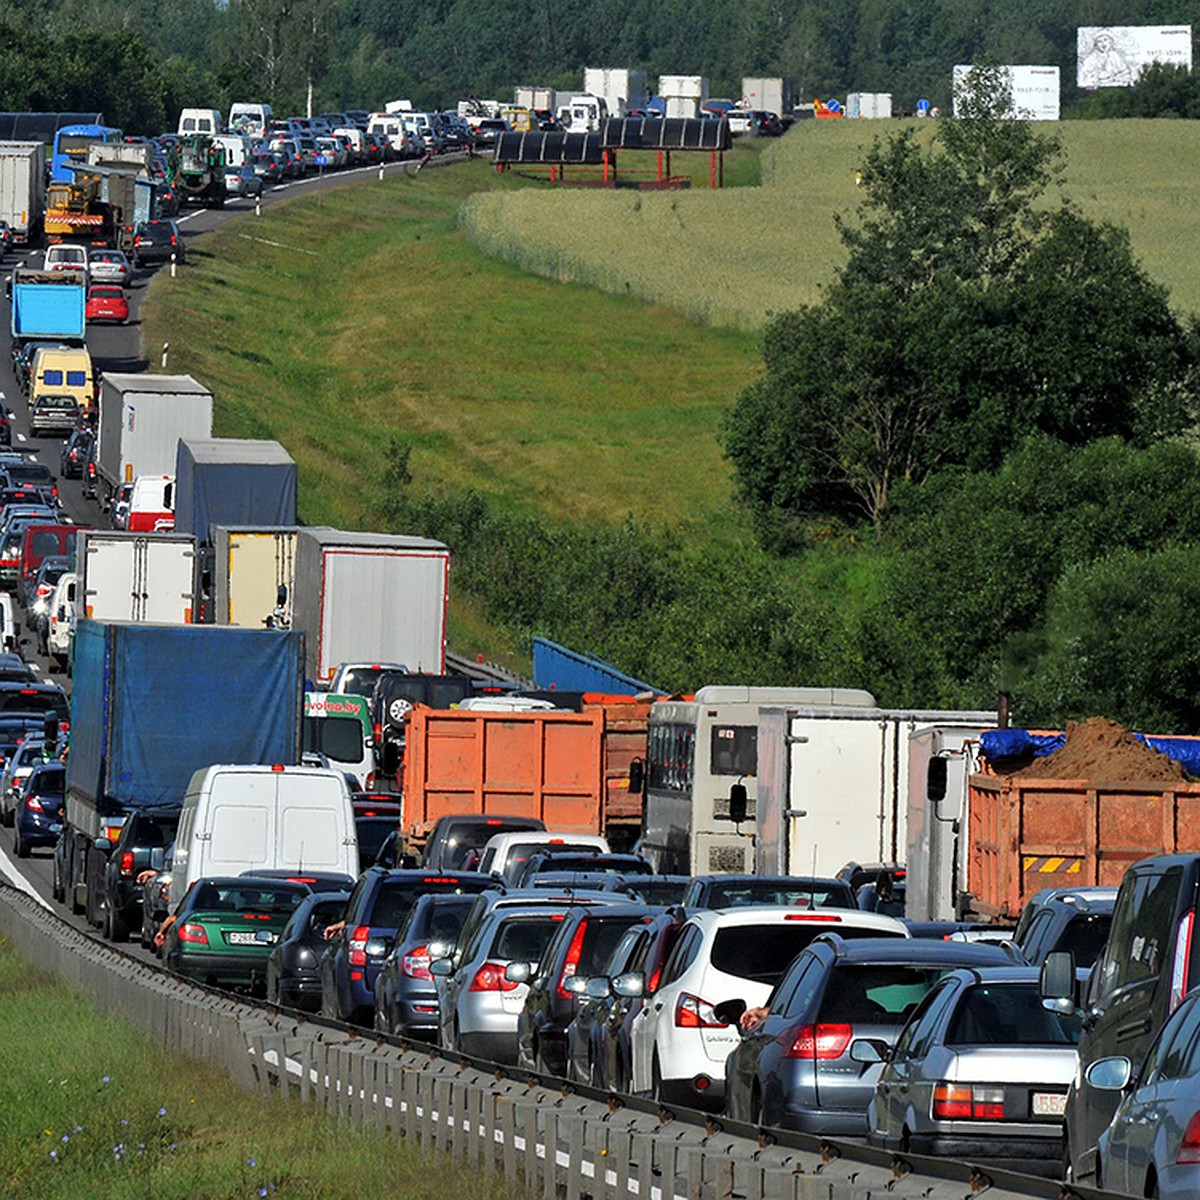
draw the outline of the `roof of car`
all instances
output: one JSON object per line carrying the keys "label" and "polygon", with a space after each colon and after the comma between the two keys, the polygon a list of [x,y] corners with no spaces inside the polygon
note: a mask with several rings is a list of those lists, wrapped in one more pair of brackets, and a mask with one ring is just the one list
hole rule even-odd
{"label": "roof of car", "polygon": [[844,939],[833,932],[820,935],[812,944],[813,948],[823,945],[831,946],[839,963],[908,963],[952,967],[1000,967],[1012,965],[1014,959],[1001,947],[996,945],[938,941],[928,939],[870,938]]}
{"label": "roof of car", "polygon": [[910,936],[907,927],[898,919],[852,909],[810,909],[793,906],[776,906],[760,905],[695,911],[689,919],[703,929],[760,924],[782,924],[787,921],[829,926],[844,925],[856,928],[870,928],[899,932],[906,938]]}
{"label": "roof of car", "polygon": [[1082,913],[1109,913],[1113,910],[1118,892],[1117,887],[1086,887],[1073,889],[1045,889],[1035,894],[1029,901],[1030,907],[1041,908],[1053,906],[1065,906]]}

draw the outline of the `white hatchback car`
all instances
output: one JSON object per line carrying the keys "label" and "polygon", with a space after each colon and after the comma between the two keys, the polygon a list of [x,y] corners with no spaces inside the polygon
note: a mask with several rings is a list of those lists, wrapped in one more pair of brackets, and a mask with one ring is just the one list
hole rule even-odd
{"label": "white hatchback car", "polygon": [[662,973],[657,991],[634,1018],[631,1030],[633,1092],[648,1093],[660,1101],[716,1109],[724,1102],[726,1058],[740,1041],[738,1028],[717,1018],[713,1007],[739,997],[751,1007],[765,1004],[775,984],[794,958],[823,932],[836,932],[845,937],[909,937],[908,927],[896,919],[853,910],[758,906],[695,912],[685,924]]}

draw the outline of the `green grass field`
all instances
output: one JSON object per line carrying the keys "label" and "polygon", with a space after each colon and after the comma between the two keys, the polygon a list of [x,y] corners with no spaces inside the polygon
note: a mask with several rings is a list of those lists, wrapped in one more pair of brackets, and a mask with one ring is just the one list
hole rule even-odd
{"label": "green grass field", "polygon": [[[643,194],[581,191],[562,196],[527,190],[475,196],[466,205],[464,219],[473,236],[488,252],[552,279],[581,282],[612,294],[641,296],[713,325],[759,328],[771,313],[817,302],[843,256],[833,223],[835,214],[850,216],[858,202],[855,173],[873,139],[898,127],[893,122],[802,121],[763,154],[761,189]],[[1135,250],[1153,277],[1169,286],[1176,308],[1200,312],[1200,205],[1195,204],[1200,123],[1181,121],[1081,121],[1058,124],[1066,155],[1062,189],[1087,215],[1129,226]]]}
{"label": "green grass field", "polygon": [[292,1200],[329,1200],[354,1195],[402,1196],[409,1200],[450,1200],[516,1196],[516,1190],[501,1179],[439,1163],[436,1169],[396,1140],[364,1135],[295,1104],[270,1104],[240,1091],[226,1077],[201,1063],[167,1056],[119,1020],[98,1014],[84,999],[31,970],[0,937],[0,1039],[5,1067],[0,1083],[0,1192],[14,1200],[79,1200],[90,1195],[111,1200],[230,1200],[263,1196]]}

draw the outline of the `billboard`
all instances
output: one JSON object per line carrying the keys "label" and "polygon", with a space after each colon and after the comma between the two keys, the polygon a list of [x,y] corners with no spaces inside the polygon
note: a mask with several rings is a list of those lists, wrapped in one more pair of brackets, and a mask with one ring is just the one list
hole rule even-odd
{"label": "billboard", "polygon": [[[1024,65],[1009,65],[1001,68],[1008,77],[1012,102],[1011,118],[1023,120],[1058,120],[1060,115],[1060,69],[1056,66]],[[959,98],[972,68],[968,65],[955,65],[953,74],[954,111],[958,116]]]}
{"label": "billboard", "polygon": [[1135,26],[1081,27],[1077,28],[1077,84],[1080,89],[1133,86],[1143,66],[1153,63],[1183,66],[1190,71],[1192,64],[1192,27],[1188,25],[1170,26]]}

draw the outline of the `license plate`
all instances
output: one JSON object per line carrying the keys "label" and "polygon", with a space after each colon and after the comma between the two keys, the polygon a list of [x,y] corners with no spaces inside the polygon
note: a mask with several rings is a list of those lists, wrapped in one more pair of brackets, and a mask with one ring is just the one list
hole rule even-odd
{"label": "license plate", "polygon": [[274,941],[274,934],[260,937],[257,932],[235,931],[227,934],[227,940],[233,945],[263,945]]}
{"label": "license plate", "polygon": [[1065,1112],[1066,1094],[1050,1093],[1033,1093],[1033,1116],[1063,1116]]}

